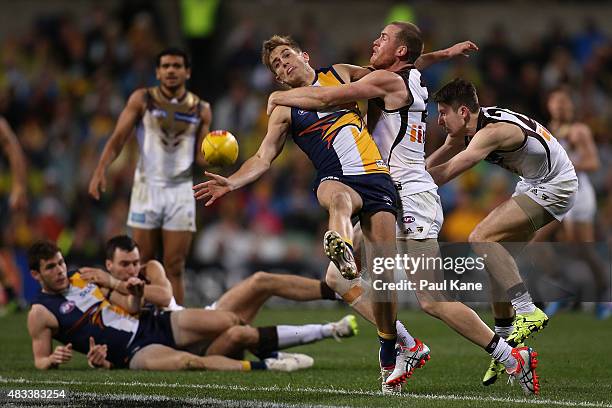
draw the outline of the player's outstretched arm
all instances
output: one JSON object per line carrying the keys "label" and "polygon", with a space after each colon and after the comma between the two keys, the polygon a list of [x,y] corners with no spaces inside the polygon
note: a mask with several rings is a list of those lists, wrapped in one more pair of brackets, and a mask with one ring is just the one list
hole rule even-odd
{"label": "player's outstretched arm", "polygon": [[45,370],[58,367],[62,364],[67,363],[72,358],[72,347],[71,342],[64,346],[58,346],[52,351],[51,313],[42,305],[34,304],[28,315],[27,325],[29,334],[32,340],[32,347],[35,367],[41,370]]}
{"label": "player's outstretched arm", "polygon": [[499,135],[493,130],[485,128],[477,132],[466,149],[456,155],[448,161],[442,164],[432,167],[428,170],[436,184],[440,186],[451,180],[472,167],[485,158],[494,150],[499,146]]}
{"label": "player's outstretched arm", "polygon": [[446,162],[454,156],[465,148],[463,138],[453,137],[447,134],[444,144],[437,149],[430,155],[426,158],[426,170],[436,166]]}
{"label": "player's outstretched arm", "polygon": [[470,41],[462,41],[464,42],[457,43],[446,49],[434,51],[430,53],[422,54],[415,62],[415,67],[420,70],[423,70],[434,64],[459,56],[469,58],[470,52],[474,52],[479,50],[476,44]]}
{"label": "player's outstretched arm", "polygon": [[267,109],[268,113],[272,112],[277,105],[290,106],[308,110],[317,110],[345,104],[361,100],[382,97],[395,90],[403,85],[402,79],[397,75],[385,70],[377,70],[369,73],[361,79],[356,82],[332,87],[302,87],[284,91],[275,91],[269,97]]}
{"label": "player's outstretched arm", "polygon": [[280,153],[284,145],[291,121],[290,114],[290,109],[286,107],[279,107],[272,112],[269,120],[267,133],[256,154],[250,158],[242,165],[238,171],[228,177],[224,177],[219,175],[207,172],[205,174],[212,179],[193,186],[194,196],[197,200],[208,199],[205,204],[207,206],[211,205],[216,200],[229,192],[237,189],[256,180],[269,169],[272,162]]}
{"label": "player's outstretched arm", "polygon": [[100,198],[100,191],[105,192],[106,186],[106,171],[108,167],[117,157],[128,139],[131,135],[137,123],[143,112],[145,104],[145,94],[146,90],[140,89],[132,93],[125,108],[121,113],[114,131],[105,146],[89,185],[89,194],[97,200]]}
{"label": "player's outstretched arm", "polygon": [[0,146],[4,152],[9,162],[12,176],[12,184],[9,203],[12,210],[24,209],[27,207],[26,182],[26,160],[22,149],[18,142],[17,138],[11,129],[8,123],[5,119],[0,117]]}
{"label": "player's outstretched arm", "polygon": [[202,144],[204,138],[210,131],[210,126],[212,119],[212,112],[210,104],[207,102],[202,102],[202,107],[200,113],[201,124],[200,127],[197,142],[195,146],[195,154],[196,162],[199,166],[203,166],[207,165],[206,158],[205,160],[204,154],[200,148]]}

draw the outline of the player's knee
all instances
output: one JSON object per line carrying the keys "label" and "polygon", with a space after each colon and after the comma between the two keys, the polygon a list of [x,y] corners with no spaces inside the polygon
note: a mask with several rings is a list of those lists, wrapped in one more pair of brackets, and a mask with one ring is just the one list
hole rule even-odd
{"label": "player's knee", "polygon": [[476,227],[470,234],[467,240],[471,243],[475,243],[490,242],[490,236],[480,229]]}
{"label": "player's knee", "polygon": [[269,289],[271,279],[273,274],[261,271],[258,271],[252,275],[249,279],[250,283],[255,291],[264,291]]}
{"label": "player's knee", "polygon": [[245,347],[253,343],[253,337],[249,326],[234,326],[227,331],[225,336],[227,343],[232,345],[232,347]]}
{"label": "player's knee", "polygon": [[182,256],[175,254],[168,256],[164,256],[164,266],[168,275],[177,276],[182,276],[185,265],[185,260]]}
{"label": "player's knee", "polygon": [[330,210],[341,211],[351,211],[352,207],[350,194],[341,191],[339,192],[332,192],[330,199]]}
{"label": "player's knee", "polygon": [[419,302],[420,308],[426,313],[430,315],[435,317],[439,317],[440,302],[436,302],[428,293],[424,292],[417,291],[417,298]]}

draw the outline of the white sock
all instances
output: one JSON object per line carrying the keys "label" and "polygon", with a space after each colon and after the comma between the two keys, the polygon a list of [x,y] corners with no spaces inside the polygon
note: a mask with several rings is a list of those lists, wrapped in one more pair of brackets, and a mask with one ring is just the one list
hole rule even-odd
{"label": "white sock", "polygon": [[331,336],[331,329],[324,326],[331,326],[331,324],[324,325],[318,324],[310,324],[308,325],[296,326],[282,325],[276,326],[278,338],[278,343],[279,349],[282,349],[298,345],[306,344],[321,340]]}
{"label": "white sock", "polygon": [[513,325],[509,326],[494,326],[494,332],[502,338],[507,339],[514,329]]}
{"label": "white sock", "polygon": [[405,346],[409,348],[415,347],[416,343],[414,339],[407,330],[403,324],[400,320],[396,320],[396,330],[398,338],[403,344]]}
{"label": "white sock", "polygon": [[510,371],[516,368],[517,360],[511,355],[512,349],[504,339],[499,338],[496,345],[490,345],[495,347],[492,349],[494,350],[489,353],[493,359],[503,364],[504,364],[505,368]]}
{"label": "white sock", "polygon": [[521,314],[530,313],[534,312],[536,308],[529,293],[525,292],[516,298],[512,299],[511,302],[517,314]]}
{"label": "white sock", "polygon": [[530,313],[534,312],[536,308],[530,295],[524,283],[522,281],[506,291],[508,296],[511,300],[512,305],[515,310],[517,314],[521,314]]}

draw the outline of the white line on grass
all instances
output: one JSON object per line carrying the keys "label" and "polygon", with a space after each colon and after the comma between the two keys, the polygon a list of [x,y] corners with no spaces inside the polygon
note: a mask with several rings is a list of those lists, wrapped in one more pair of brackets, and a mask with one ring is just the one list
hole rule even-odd
{"label": "white line on grass", "polygon": [[[277,386],[262,387],[258,386],[243,386],[227,384],[190,384],[168,383],[153,383],[136,381],[128,382],[120,382],[110,381],[98,382],[51,380],[33,380],[22,378],[14,378],[0,377],[0,383],[25,384],[83,385],[89,385],[141,387],[143,386],[165,388],[177,388],[217,390],[228,390],[248,392],[258,391],[263,392],[315,393],[337,395],[384,396],[381,392],[362,390],[352,390],[337,388],[316,388],[304,387],[294,388],[289,385],[283,387]],[[593,402],[526,398],[510,398],[475,396],[466,396],[451,394],[414,394],[403,394],[398,398],[411,399],[458,401],[480,401],[538,405],[549,405],[577,407],[612,408],[612,404],[601,402]]]}
{"label": "white line on grass", "polygon": [[[173,397],[154,394],[153,395],[133,394],[92,393],[88,392],[70,392],[69,397],[75,396],[90,402],[95,402],[110,401],[117,402],[177,403],[177,402],[189,404],[191,406],[196,406],[230,408],[236,407],[257,408],[300,408],[304,407],[325,408],[330,408],[329,406],[317,405],[304,405],[283,403],[279,403],[264,401],[240,400],[228,400],[212,398],[208,397],[204,398],[192,397]],[[349,407],[332,407],[335,408],[351,408]]]}

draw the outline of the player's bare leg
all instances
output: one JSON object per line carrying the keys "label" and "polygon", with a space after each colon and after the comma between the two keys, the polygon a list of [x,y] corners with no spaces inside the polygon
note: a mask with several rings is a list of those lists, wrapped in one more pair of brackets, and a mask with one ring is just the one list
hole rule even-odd
{"label": "player's bare leg", "polygon": [[[512,347],[518,347],[532,333],[543,329],[549,320],[546,314],[534,305],[530,295],[519,274],[517,266],[512,254],[498,242],[511,242],[515,251],[519,251],[534,235],[534,230],[553,221],[554,217],[526,195],[521,195],[503,203],[492,211],[474,230],[469,238],[472,247],[478,255],[485,258],[485,264],[491,280],[493,289],[493,310],[495,319],[496,333],[502,338],[506,338]],[[493,358],[484,376],[483,385],[493,384],[504,368]],[[531,218],[522,206],[528,206],[533,213]],[[511,303],[502,301],[509,298]],[[533,225],[536,218],[538,225]],[[514,310],[515,318],[511,317]],[[521,200],[521,205],[515,200]]]}
{"label": "player's bare leg", "polygon": [[330,259],[338,268],[343,276],[349,279],[353,279],[358,276],[358,272],[353,254],[353,242],[351,216],[356,213],[362,206],[362,199],[356,191],[344,184],[337,181],[327,180],[321,183],[317,190],[317,197],[321,206],[325,208],[329,214],[329,228],[324,237],[324,249],[326,254]]}
{"label": "player's bare leg", "polygon": [[199,309],[185,309],[172,312],[170,318],[173,336],[177,347],[185,347],[190,345],[199,343],[205,340],[210,340],[214,339],[222,333],[232,327],[240,324],[240,319],[234,313],[225,311],[215,311]]}
{"label": "player's bare leg", "polygon": [[141,260],[141,264],[145,265],[147,261],[155,259],[161,240],[161,229],[145,229],[132,227],[132,233],[134,241],[138,244]]}
{"label": "player's bare leg", "polygon": [[242,371],[244,368],[243,362],[219,355],[202,357],[187,352],[174,349],[170,347],[158,344],[152,344],[143,348],[136,353],[130,362],[130,369],[143,370],[168,371],[189,370],[233,371]]}
{"label": "player's bare leg", "polygon": [[336,322],[317,324],[293,325],[278,325],[265,327],[235,326],[230,328],[214,339],[205,353],[210,356],[215,354],[233,356],[247,349],[260,358],[266,358],[281,350],[296,346],[307,344],[330,338],[340,339],[354,336],[359,331],[354,316],[349,315]]}
{"label": "player's bare leg", "polygon": [[287,299],[299,301],[307,301],[321,299],[321,282],[317,280],[294,275],[289,275],[270,273],[260,271],[234,286],[219,299],[216,304],[216,310],[229,311],[236,313],[244,323],[250,323],[257,314],[262,306],[270,297],[275,296]]}
{"label": "player's bare leg", "polygon": [[202,357],[191,353],[174,349],[170,347],[158,344],[152,344],[143,348],[136,353],[130,362],[129,369],[142,370],[167,371],[190,370],[227,371],[250,371],[256,369],[266,369],[278,371],[294,371],[300,368],[294,358],[284,359],[267,359],[261,362],[253,362],[233,359],[220,355],[206,356]]}
{"label": "player's bare leg", "polygon": [[171,283],[174,297],[179,305],[184,304],[184,285],[183,278],[186,259],[189,253],[193,235],[192,231],[176,231],[162,230],[163,246],[163,263],[167,276]]}

